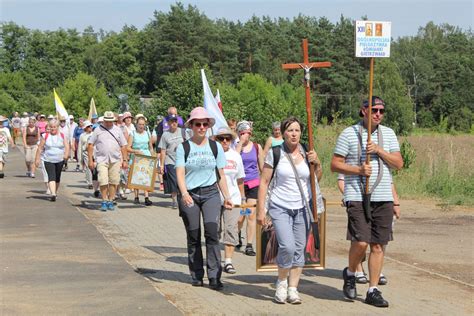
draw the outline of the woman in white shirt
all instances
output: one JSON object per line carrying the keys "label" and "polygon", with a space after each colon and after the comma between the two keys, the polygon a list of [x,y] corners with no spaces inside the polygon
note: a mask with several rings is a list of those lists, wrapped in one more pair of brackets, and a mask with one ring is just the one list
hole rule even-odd
{"label": "woman in white shirt", "polygon": [[[226,159],[226,165],[224,168],[224,172],[232,204],[236,205],[243,204],[245,200],[244,181],[245,175],[243,163],[241,156],[235,150],[230,147],[236,138],[236,134],[228,127],[222,127],[217,131],[216,140],[222,145]],[[223,238],[225,258],[223,271],[230,274],[237,273],[232,263],[232,259],[235,247],[239,244],[239,230],[238,223],[240,216],[240,208],[234,208],[222,210],[223,225],[222,229],[223,233]]]}
{"label": "woman in white shirt", "polygon": [[[258,194],[257,215],[257,222],[263,226],[265,219],[265,204],[268,188],[273,175],[274,178],[268,203],[268,212],[272,220],[278,244],[278,252],[276,260],[278,267],[278,278],[276,292],[274,299],[277,303],[301,304],[301,299],[298,293],[297,288],[302,270],[305,263],[305,249],[310,219],[310,211],[305,208],[311,198],[310,181],[310,170],[307,162],[315,164],[317,179],[321,178],[322,174],[318,157],[313,149],[306,153],[300,142],[303,126],[297,118],[291,117],[280,123],[284,141],[281,147],[281,155],[274,173],[273,169],[274,163],[273,150],[269,150],[266,156]],[[299,177],[297,180],[289,159],[292,160]],[[300,181],[303,193],[300,190],[297,181]]]}

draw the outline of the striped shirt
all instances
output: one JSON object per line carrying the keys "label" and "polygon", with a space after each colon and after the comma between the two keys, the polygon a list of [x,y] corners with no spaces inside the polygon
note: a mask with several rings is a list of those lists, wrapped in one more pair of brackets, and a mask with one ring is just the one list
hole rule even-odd
{"label": "striped shirt", "polygon": [[[345,163],[351,165],[360,165],[365,160],[367,141],[367,128],[362,128],[362,140],[361,157],[357,157],[358,153],[358,136],[360,123],[345,129],[340,135],[337,141],[334,153],[345,158]],[[371,198],[371,202],[380,202],[393,201],[393,196],[391,187],[392,179],[391,173],[389,167],[385,161],[383,161],[383,175],[380,182],[373,192]],[[344,198],[345,201],[362,201],[362,190],[365,190],[365,177],[362,177],[362,184],[359,175],[345,175]],[[383,137],[383,149],[387,152],[391,153],[400,151],[398,140],[393,130],[385,126],[379,125],[379,129],[377,129],[372,133],[371,138],[373,143],[378,144],[378,130],[381,130]],[[378,154],[371,154],[370,161],[372,168],[372,174],[369,181],[369,188],[372,188],[378,176],[379,164]]]}

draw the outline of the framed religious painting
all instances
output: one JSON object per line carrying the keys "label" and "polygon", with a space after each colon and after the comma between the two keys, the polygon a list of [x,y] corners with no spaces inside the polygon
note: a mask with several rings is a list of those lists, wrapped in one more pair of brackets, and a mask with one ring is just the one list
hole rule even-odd
{"label": "framed religious painting", "polygon": [[[270,218],[267,213],[266,220],[266,225],[262,226],[257,224],[257,228],[256,267],[257,272],[277,271],[276,257],[278,252],[278,244],[273,226]],[[308,234],[305,249],[305,262],[304,269],[325,269],[325,255],[326,233],[326,211],[318,216],[319,238],[319,245],[316,236],[313,235],[313,230]],[[324,205],[326,210],[326,202],[324,199]]]}
{"label": "framed religious painting", "polygon": [[157,171],[157,156],[149,156],[137,154],[134,154],[132,160],[129,170],[128,176],[127,187],[131,189],[136,189],[148,191],[153,191],[155,183]]}

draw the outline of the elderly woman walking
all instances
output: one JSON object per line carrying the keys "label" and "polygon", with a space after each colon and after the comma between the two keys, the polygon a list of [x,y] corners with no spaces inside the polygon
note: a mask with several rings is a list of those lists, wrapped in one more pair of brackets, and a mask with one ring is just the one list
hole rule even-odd
{"label": "elderly woman walking", "polygon": [[[278,278],[274,300],[278,303],[300,304],[301,300],[297,288],[302,270],[305,263],[305,248],[309,227],[311,210],[307,208],[311,199],[310,180],[310,171],[308,163],[315,163],[317,180],[321,179],[322,173],[318,157],[314,150],[306,151],[300,143],[303,126],[297,118],[291,117],[282,122],[281,126],[284,142],[279,149],[281,154],[279,158],[274,157],[274,150],[269,150],[266,156],[258,194],[257,215],[257,221],[260,225],[264,225],[265,219],[265,202],[267,194],[270,194],[268,204],[268,212],[274,227],[278,244],[277,264],[278,268]],[[271,193],[267,193],[271,181],[270,189]]]}
{"label": "elderly woman walking", "polygon": [[176,156],[176,170],[179,193],[179,213],[183,220],[187,234],[188,264],[193,286],[203,286],[204,268],[203,256],[201,246],[201,236],[200,213],[203,217],[206,248],[206,256],[207,272],[210,289],[220,290],[224,287],[220,280],[222,271],[219,238],[219,225],[221,213],[221,201],[219,187],[223,195],[225,208],[232,208],[232,203],[228,190],[223,169],[226,164],[226,159],[221,145],[207,138],[206,133],[211,126],[215,123],[215,119],[211,117],[203,107],[197,107],[191,111],[190,117],[186,123],[186,127],[192,128],[193,136],[178,146]]}
{"label": "elderly woman walking", "polygon": [[59,131],[59,124],[57,120],[52,120],[48,123],[49,127],[49,133],[44,133],[36,152],[36,166],[40,166],[40,161],[41,153],[44,151],[42,158],[48,177],[48,186],[51,196],[51,201],[56,201],[57,193],[59,187],[64,161],[69,157],[69,143],[66,135]]}

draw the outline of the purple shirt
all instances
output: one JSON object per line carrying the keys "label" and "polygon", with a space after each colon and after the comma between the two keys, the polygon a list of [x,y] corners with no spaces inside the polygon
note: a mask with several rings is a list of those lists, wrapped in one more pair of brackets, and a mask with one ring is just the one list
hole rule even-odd
{"label": "purple shirt", "polygon": [[[106,128],[100,125],[99,127],[95,129],[91,137],[89,138],[88,143],[94,145],[95,149],[95,156],[97,163],[113,163],[122,160],[121,147],[127,144],[125,137],[121,129],[115,125],[114,125],[108,132]],[[111,133],[114,135],[113,137]]]}
{"label": "purple shirt", "polygon": [[258,158],[256,147],[257,145],[253,142],[252,148],[250,152],[246,153],[242,150],[241,155],[244,167],[245,174],[244,183],[250,181],[250,180],[259,179]]}

